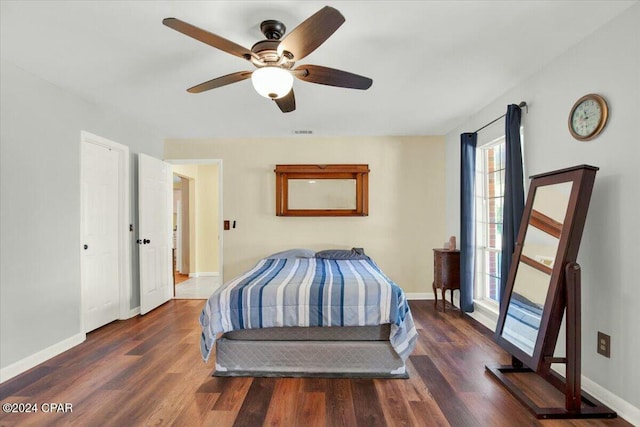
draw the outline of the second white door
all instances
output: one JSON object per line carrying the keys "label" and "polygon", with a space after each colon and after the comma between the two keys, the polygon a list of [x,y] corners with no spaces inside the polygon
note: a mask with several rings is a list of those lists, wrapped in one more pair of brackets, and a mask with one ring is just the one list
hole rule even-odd
{"label": "second white door", "polygon": [[173,277],[172,272],[172,223],[171,219],[172,205],[172,173],[170,165],[160,160],[144,154],[138,154],[138,195],[139,229],[138,241],[140,264],[140,308],[141,314],[147,313],[172,298]]}

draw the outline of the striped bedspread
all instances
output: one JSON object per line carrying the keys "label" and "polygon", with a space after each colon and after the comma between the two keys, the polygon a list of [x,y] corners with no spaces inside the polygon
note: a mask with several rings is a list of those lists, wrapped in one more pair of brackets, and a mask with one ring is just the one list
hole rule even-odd
{"label": "striped bedspread", "polygon": [[201,349],[204,360],[208,360],[218,333],[241,329],[300,326],[306,327],[315,326],[362,326],[391,324],[390,343],[404,361],[414,348],[417,334],[406,298],[402,289],[387,277],[372,260],[333,260],[310,258],[271,259],[267,258],[258,262],[252,269],[230,281],[214,292],[205,305],[200,317],[200,323],[202,328]]}

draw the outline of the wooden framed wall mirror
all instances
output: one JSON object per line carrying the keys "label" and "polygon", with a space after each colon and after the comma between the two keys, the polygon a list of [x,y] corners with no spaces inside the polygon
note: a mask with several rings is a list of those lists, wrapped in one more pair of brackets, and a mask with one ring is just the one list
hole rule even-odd
{"label": "wooden framed wall mirror", "polygon": [[[510,268],[495,335],[496,342],[513,356],[513,365],[486,368],[539,418],[612,418],[617,414],[581,391],[580,380],[581,371],[580,358],[580,267],[576,261],[597,170],[594,166],[583,165],[532,176],[528,195]],[[515,374],[533,371],[565,393],[565,408],[542,408],[529,398],[518,382],[511,381],[507,374]],[[566,311],[566,357],[554,357],[555,347]],[[566,365],[566,378],[562,379],[551,372],[551,363],[562,363]]]}
{"label": "wooden framed wall mirror", "polygon": [[367,164],[333,164],[331,165],[276,165],[276,215],[281,216],[368,216],[368,177],[369,169]]}

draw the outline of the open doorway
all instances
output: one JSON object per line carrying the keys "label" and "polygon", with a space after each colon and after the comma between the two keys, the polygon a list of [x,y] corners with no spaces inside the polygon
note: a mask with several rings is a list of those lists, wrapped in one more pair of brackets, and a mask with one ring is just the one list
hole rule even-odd
{"label": "open doorway", "polygon": [[175,295],[175,286],[189,279],[189,270],[190,260],[189,253],[191,236],[189,218],[189,179],[173,172],[173,231],[172,235],[173,241],[173,260],[174,282],[174,297]]}
{"label": "open doorway", "polygon": [[222,281],[222,238],[221,231],[222,205],[221,200],[222,178],[222,163],[218,160],[168,160],[173,166],[173,234],[174,274],[174,299],[207,299]]}

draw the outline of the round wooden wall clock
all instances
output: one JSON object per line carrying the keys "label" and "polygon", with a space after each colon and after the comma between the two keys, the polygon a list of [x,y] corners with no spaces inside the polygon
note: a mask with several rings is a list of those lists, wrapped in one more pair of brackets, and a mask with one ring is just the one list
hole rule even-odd
{"label": "round wooden wall clock", "polygon": [[607,123],[608,115],[608,106],[605,99],[601,96],[596,94],[588,94],[577,100],[573,106],[569,115],[568,123],[569,131],[574,138],[581,141],[591,140],[601,133]]}

